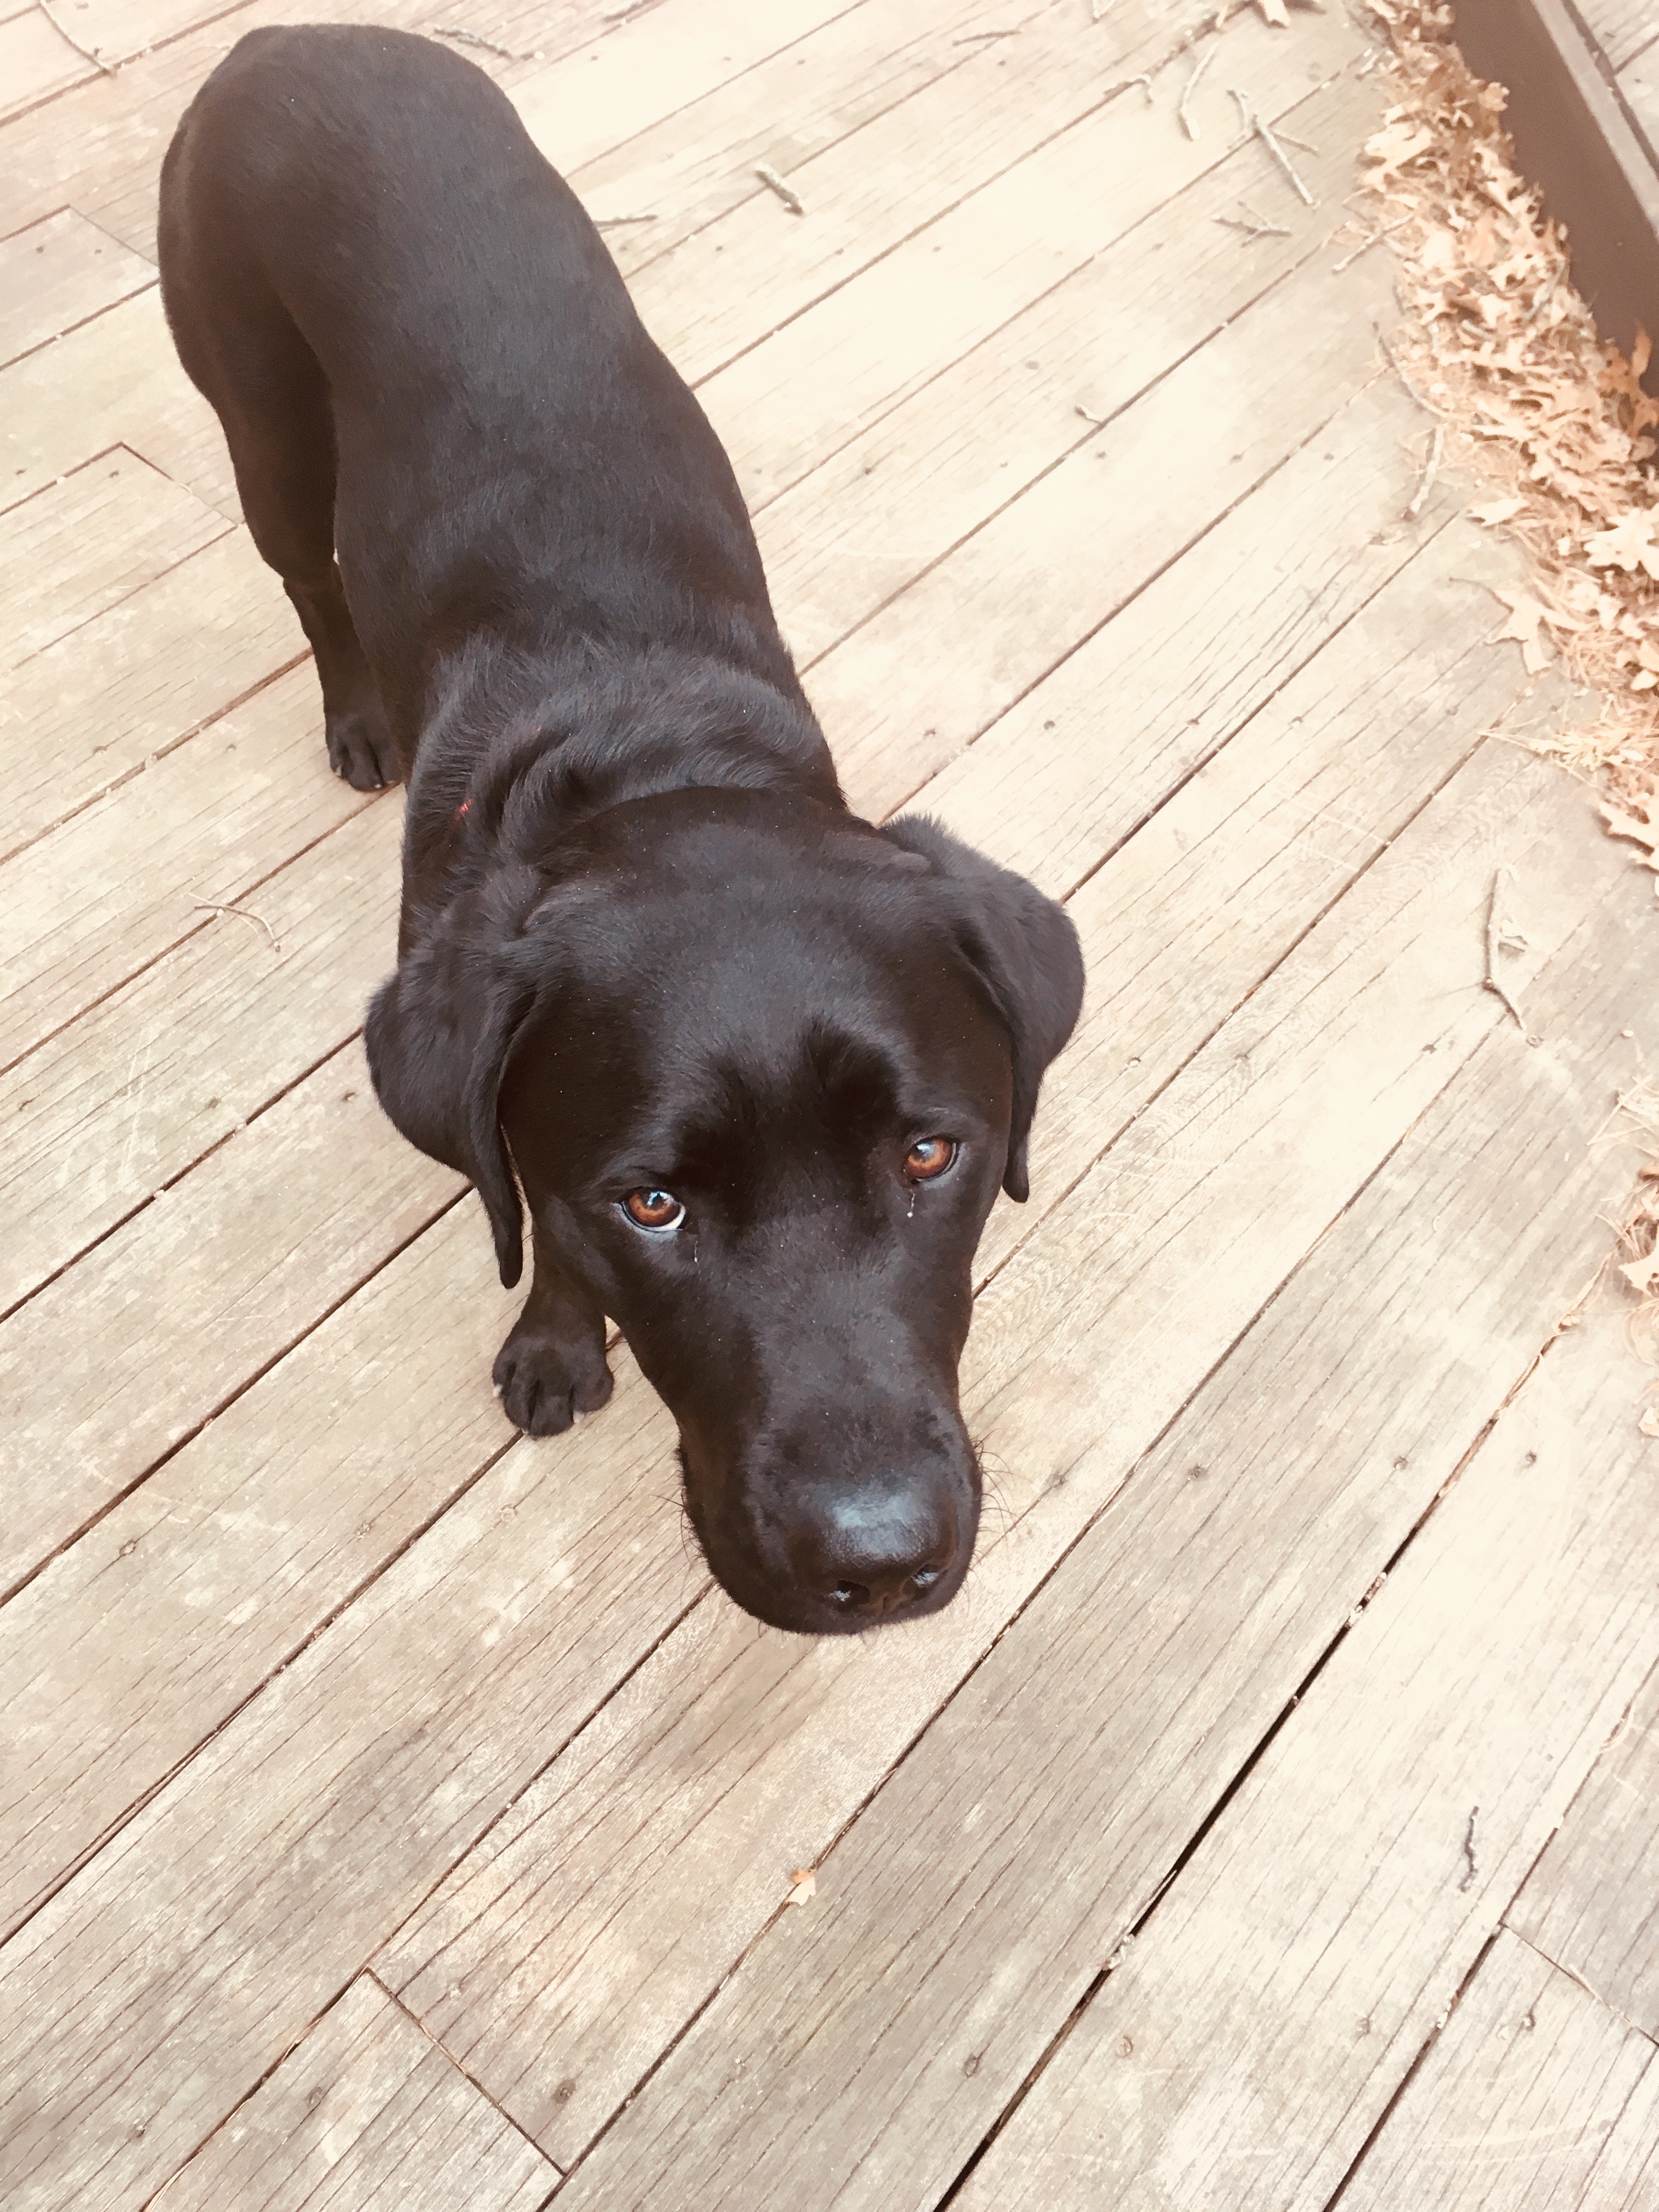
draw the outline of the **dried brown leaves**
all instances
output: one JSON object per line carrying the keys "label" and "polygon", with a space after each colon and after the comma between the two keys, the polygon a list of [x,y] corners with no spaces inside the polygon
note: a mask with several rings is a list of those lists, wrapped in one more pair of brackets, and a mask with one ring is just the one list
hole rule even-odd
{"label": "dried brown leaves", "polygon": [[1405,325],[1391,339],[1402,374],[1441,420],[1451,458],[1492,482],[1500,495],[1471,508],[1478,521],[1513,533],[1530,555],[1534,576],[1526,593],[1500,593],[1510,616],[1497,635],[1517,640],[1533,674],[1558,659],[1603,699],[1595,726],[1532,740],[1583,774],[1599,770],[1623,815],[1652,824],[1659,750],[1659,490],[1651,465],[1659,405],[1640,386],[1650,350],[1644,337],[1630,361],[1601,340],[1570,280],[1563,238],[1515,170],[1501,122],[1504,92],[1473,77],[1450,41],[1449,13],[1430,0],[1365,0],[1388,30],[1395,101],[1365,150],[1367,177],[1398,261]]}

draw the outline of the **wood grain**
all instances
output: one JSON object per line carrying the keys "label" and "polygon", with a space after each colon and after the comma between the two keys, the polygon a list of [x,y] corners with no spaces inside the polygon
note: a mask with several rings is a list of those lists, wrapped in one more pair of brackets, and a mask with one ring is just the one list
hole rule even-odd
{"label": "wood grain", "polygon": [[0,371],[0,506],[13,506],[115,444],[122,444],[233,521],[240,516],[232,472],[217,417],[185,376],[167,329],[158,289],[154,284]]}
{"label": "wood grain", "polygon": [[[775,603],[797,657],[809,664],[1091,435],[1091,428],[1121,410],[1302,262],[1341,216],[1299,210],[1286,234],[1241,253],[1239,234],[1220,222],[1255,185],[1259,149],[1248,145],[1233,153],[1000,328],[763,510],[759,528]],[[1378,102],[1371,81],[1343,78],[1294,109],[1298,130],[1314,133],[1330,151],[1309,161],[1311,185],[1327,203],[1338,201],[1352,169],[1351,143],[1368,131]]]}
{"label": "wood grain", "polygon": [[1247,2208],[1324,2198],[1335,2188],[1480,1954],[1498,1917],[1659,1650],[1659,1600],[1644,1551],[1656,1455],[1632,1414],[1640,1370],[1611,1300],[1551,1349],[1250,1775],[1191,1865],[1072,2033],[961,2193],[966,2212],[1030,2193],[1056,2211],[1097,2201],[1103,2185],[1127,2209],[1192,2197]]}
{"label": "wood grain", "polygon": [[489,1366],[519,1304],[496,1282],[486,1225],[471,1200],[448,1212],[0,1612],[13,1750],[0,1790],[0,1819],[8,1843],[0,1898],[0,1924],[15,1928],[362,1585],[369,1582],[514,1439],[489,1385]]}
{"label": "wood grain", "polygon": [[[961,544],[811,669],[807,686],[834,745],[844,787],[860,811],[884,812],[906,801],[1071,652],[1292,455],[1375,374],[1376,349],[1369,314],[1384,310],[1389,274],[1373,256],[1338,276],[1312,264],[1285,281]],[[1269,370],[1290,346],[1306,364],[1306,375],[1284,379]],[[1206,422],[1203,440],[1188,434],[1196,411]]]}
{"label": "wood grain", "polygon": [[234,903],[298,853],[376,800],[350,789],[330,773],[322,742],[320,701],[309,661],[11,859],[3,871],[10,939],[0,960],[0,1067],[9,1066],[191,933],[210,927],[253,927],[200,910],[198,901]]}
{"label": "wood grain", "polygon": [[[458,1176],[414,1151],[380,1114],[358,1042],[331,1056],[246,1128],[234,1133],[176,1188],[162,1193],[4,1323],[8,1375],[0,1403],[8,1510],[0,1552],[0,1587],[9,1586],[282,1352],[429,1222],[464,1187]],[[157,1361],[157,1303],[176,1355],[164,1365]]]}
{"label": "wood grain", "polygon": [[479,2093],[370,1978],[360,1977],[260,2088],[152,2200],[157,2212],[222,2212],[231,2205],[245,2212],[361,2212],[393,2200],[411,2212],[536,2212],[558,2181],[557,2171]]}
{"label": "wood grain", "polygon": [[[1245,1010],[1168,1090],[1174,1101],[1222,1087],[1207,1142],[1152,1142],[1166,1164],[1150,1188],[1128,1177],[1108,1197],[1112,1154],[983,1293],[964,1368],[964,1401],[997,1483],[973,1578],[957,1607],[901,1637],[799,1650],[713,1615],[690,1620],[390,1947],[383,1966],[414,2009],[563,2166],[573,2162],[776,1912],[792,1867],[814,1864],[1000,1635],[994,1679],[1030,1684],[1020,1735],[1026,1747],[1073,1711],[1125,1719],[1121,1749],[1075,1770],[1115,1797],[1141,1850],[1122,1878],[1150,1889],[1213,1798],[1182,1778],[1215,1728],[1206,1789],[1218,1792],[1332,1629],[1375,1571],[1377,1517],[1406,1530],[1534,1344],[1547,1310],[1595,1265],[1591,1194],[1629,1170],[1601,1157],[1586,1175],[1579,1121],[1562,1123],[1559,1070],[1528,1070],[1532,1113],[1517,1112],[1510,1040],[1490,1039],[1487,1114],[1522,1160],[1511,1212],[1452,1158],[1438,1123],[1382,1212],[1328,1237],[1288,1341],[1299,1347],[1322,1315],[1331,1337],[1296,1387],[1247,1377],[1214,1418],[1224,1435],[1250,1407],[1268,1424],[1265,1464],[1203,1496],[1201,1513],[1231,1516],[1200,1542],[1199,1494],[1157,1477],[1136,1492],[1170,1528],[1134,1516],[1105,1595],[1079,1599],[1073,1658],[1033,1665],[1048,1630],[1003,1632],[1257,1310],[1471,1049],[1448,1033],[1443,978],[1410,981],[1414,924],[1386,921],[1385,871],[1443,916],[1462,866],[1475,905],[1487,865],[1451,859],[1474,820],[1519,850],[1528,833],[1490,814],[1493,760],[1464,774],[1274,976],[1264,993],[1285,1011]],[[795,2062],[763,2057],[744,2026],[732,2056],[758,2086],[728,2106],[733,2070],[715,2051],[737,2021],[745,1968],[700,2025],[602,2145],[591,2201],[627,2203],[671,2169],[690,2200],[720,2165],[691,2108],[709,2103],[714,2129],[761,2109]],[[845,1996],[854,2041],[927,2001],[921,1990],[939,1887],[930,1875],[908,1904],[878,1875],[847,1958],[802,2008],[804,2024]],[[1358,981],[1366,975],[1358,1019],[1388,1045],[1364,1087],[1404,1120],[1343,1130],[1340,1190],[1321,1191],[1316,1167],[1330,1099],[1351,1095],[1310,1009],[1315,975]],[[1345,1393],[1374,1388],[1379,1423],[1408,1369],[1355,1356],[1434,1279],[1425,1243],[1451,1276],[1412,1336],[1425,1394],[1388,1417],[1412,1443],[1408,1483],[1332,1418]],[[1016,1917],[974,1923],[972,1885],[938,1929],[942,1954],[961,1945],[967,1981],[1007,1996],[1020,1979],[997,1964],[1025,1928],[1097,1899],[1092,1881],[1052,1884],[1047,1851],[1030,1862],[1047,1905],[1023,1892]],[[1231,1198],[1212,1165],[1245,1146],[1267,1061],[1241,1071],[1241,1050],[1289,1016],[1309,1087],[1279,1124],[1276,1151],[1298,1170],[1284,1183],[1244,1169]],[[941,2068],[940,2098],[969,2099],[972,2148],[1050,2032],[1048,2014],[971,2090],[939,2016],[916,2031]],[[878,2123],[927,2154],[914,2045],[901,2062],[860,2075],[849,2158]],[[1055,1371],[1042,1298],[1020,1288],[1024,1269],[1073,1282],[1078,1306],[1101,1317],[1096,1349]],[[1448,1334],[1443,1315],[1470,1299],[1469,1237],[1475,1274],[1522,1236],[1540,1259],[1535,1304],[1478,1296],[1467,1333]],[[961,1749],[969,1788],[1006,1769],[1008,1790],[1067,1790],[1071,1765],[994,1752],[975,1721]],[[1018,1418],[996,1406],[1000,1314],[1024,1316],[1025,1362],[1049,1376]],[[1639,913],[1618,975],[1585,1018],[1599,1056],[1626,1018],[1647,957]],[[1294,1595],[1300,1621],[1271,1677],[1223,1663],[1245,1614],[1270,1642]],[[1286,1437],[1283,1548],[1247,1540]],[[1571,863],[1605,885],[1617,872],[1583,823]],[[1151,1594],[1192,1574],[1194,1597],[1136,1625]],[[793,2119],[775,2134],[779,2158],[820,2170]],[[906,1851],[926,1811],[906,1784],[896,1831]],[[1101,1627],[1145,1649],[1103,1670]],[[902,1951],[904,2003],[869,1990]],[[640,2146],[624,2189],[609,2146],[622,2136]],[[1216,1727],[1223,1689],[1263,1701]],[[1603,1114],[1600,1055],[1577,1115]],[[1394,998],[1416,1006],[1415,1031],[1382,1019]],[[960,1861],[961,1844],[933,1838],[928,1869]],[[1335,1548],[1322,1571],[1302,1565],[1328,1529]],[[939,1723],[900,1771],[927,1768]],[[1115,1887],[1099,1901],[1112,1926],[1127,1901]],[[1064,1431],[1071,1407],[1087,1407],[1080,1444]],[[1560,832],[1542,780],[1529,803]],[[782,2033],[769,2001],[761,2039]],[[1169,1644],[1182,1618],[1190,1654]],[[1177,1190],[1207,1195],[1184,1213]]]}
{"label": "wood grain", "polygon": [[[1000,42],[791,174],[810,220],[750,202],[635,276],[631,288],[649,329],[690,381],[732,452],[740,485],[752,507],[763,505],[1212,166],[1225,145],[1220,136],[1194,146],[1174,130],[1170,112],[1186,71],[1169,71],[1163,109],[1119,96],[1101,102],[1109,85],[1168,51],[1170,27],[1135,8],[1102,22],[1105,40],[1080,38],[1073,11],[1053,8],[1020,34],[1018,70]],[[1227,77],[1273,116],[1305,95],[1311,70],[1322,80],[1361,51],[1352,24],[1334,14],[1300,19],[1294,66],[1264,25],[1243,19],[1227,36]]]}
{"label": "wood grain", "polygon": [[115,447],[32,498],[0,514],[0,590],[6,610],[6,635],[0,656],[8,670],[112,607],[229,531],[225,519],[132,454]]}
{"label": "wood grain", "polygon": [[1343,2212],[1389,2212],[1407,2204],[1416,2212],[1460,2212],[1485,2203],[1526,2212],[1594,2201],[1604,2152],[1615,2131],[1639,2116],[1656,2148],[1659,2138],[1659,2049],[1506,1929],[1501,1931],[1342,2197]]}
{"label": "wood grain", "polygon": [[1649,2035],[1659,2039],[1659,1674],[1644,1686],[1507,1916],[1506,1922],[1543,1954],[1576,1976]]}
{"label": "wood grain", "polygon": [[1617,72],[1659,36],[1659,9],[1653,0],[1581,0],[1580,11],[1586,25],[1611,67]]}
{"label": "wood grain", "polygon": [[153,283],[154,267],[70,209],[64,209],[0,240],[0,367]]}
{"label": "wood grain", "polygon": [[0,1310],[9,1309],[234,1133],[358,1029],[370,991],[392,966],[395,945],[400,820],[394,806],[369,807],[261,885],[253,904],[283,949],[276,957],[262,927],[229,917],[194,916],[204,925],[0,1079],[0,1123],[9,1133],[0,1170]]}
{"label": "wood grain", "polygon": [[[299,659],[307,651],[303,634],[276,579],[258,558],[246,529],[224,526],[221,536],[12,672],[0,700],[0,750],[7,768],[0,784],[0,856],[7,857]],[[167,499],[188,503],[190,495],[167,486]]]}

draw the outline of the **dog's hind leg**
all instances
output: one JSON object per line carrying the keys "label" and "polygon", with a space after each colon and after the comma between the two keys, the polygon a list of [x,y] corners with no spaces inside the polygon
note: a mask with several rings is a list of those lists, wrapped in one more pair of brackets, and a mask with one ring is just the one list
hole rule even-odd
{"label": "dog's hind leg", "polygon": [[315,356],[280,301],[246,264],[229,272],[180,242],[184,226],[167,223],[164,204],[162,256],[164,299],[183,365],[221,418],[250,533],[261,556],[280,576],[312,647],[323,692],[327,750],[331,767],[355,787],[366,791],[398,781],[404,769],[349,609],[335,554],[334,514],[336,480],[334,433],[326,380]]}

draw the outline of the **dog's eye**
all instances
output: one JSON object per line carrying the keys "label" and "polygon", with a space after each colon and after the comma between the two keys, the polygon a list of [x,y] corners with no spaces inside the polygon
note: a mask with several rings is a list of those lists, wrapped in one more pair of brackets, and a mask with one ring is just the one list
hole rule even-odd
{"label": "dog's eye", "polygon": [[618,1203],[630,1223],[638,1229],[652,1233],[663,1234],[677,1230],[685,1218],[685,1207],[670,1191],[654,1188],[638,1188],[628,1193]]}
{"label": "dog's eye", "polygon": [[949,1170],[957,1158],[958,1147],[955,1141],[941,1135],[920,1139],[911,1146],[906,1156],[904,1168],[907,1176],[912,1182],[926,1182],[939,1178]]}

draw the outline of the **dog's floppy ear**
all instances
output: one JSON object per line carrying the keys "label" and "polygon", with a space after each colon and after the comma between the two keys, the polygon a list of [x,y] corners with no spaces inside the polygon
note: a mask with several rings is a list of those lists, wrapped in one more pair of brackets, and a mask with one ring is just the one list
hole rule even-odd
{"label": "dog's floppy ear", "polygon": [[502,1285],[512,1288],[522,1273],[522,1211],[518,1185],[497,1116],[497,1099],[505,1066],[515,1037],[533,1009],[544,984],[544,948],[525,942],[526,919],[545,886],[532,869],[519,866],[498,872],[483,886],[459,896],[428,936],[405,951],[395,973],[379,988],[369,1006],[365,1038],[372,1079],[380,1102],[396,1127],[422,1152],[466,1176],[475,1185],[489,1214]]}
{"label": "dog's floppy ear", "polygon": [[957,939],[1010,1032],[1012,1049],[1012,1104],[1004,1190],[1021,1203],[1029,1196],[1028,1141],[1044,1071],[1068,1040],[1081,1008],[1084,983],[1083,963],[1075,928],[1062,907],[1036,890],[1026,879],[997,866],[951,835],[930,817],[902,817],[886,825],[884,835],[904,849],[923,857],[949,884]]}

